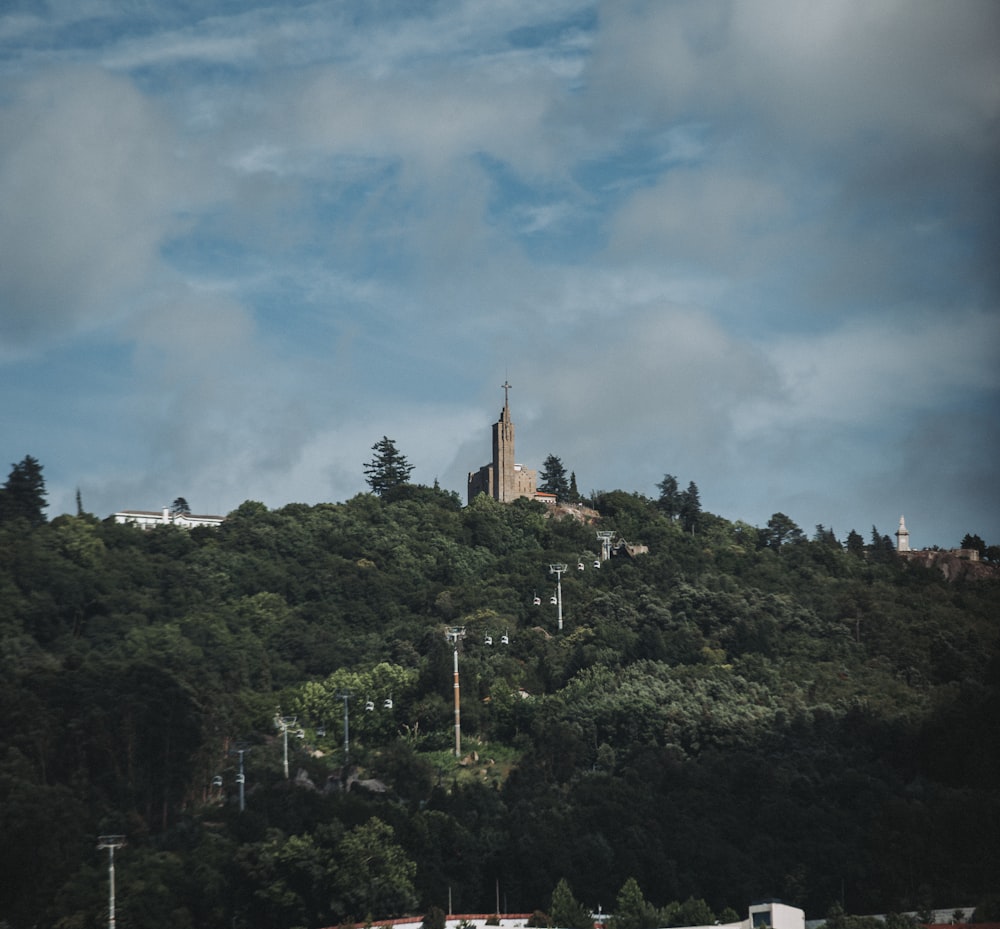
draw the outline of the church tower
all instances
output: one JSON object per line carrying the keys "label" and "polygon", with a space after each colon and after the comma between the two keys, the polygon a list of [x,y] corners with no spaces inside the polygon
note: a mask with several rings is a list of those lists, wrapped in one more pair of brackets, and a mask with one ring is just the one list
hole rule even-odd
{"label": "church tower", "polygon": [[897,552],[910,552],[909,533],[905,525],[904,517],[900,516],[899,527],[895,533],[897,540]]}
{"label": "church tower", "polygon": [[509,401],[510,383],[506,381],[502,387],[505,392],[505,402],[499,420],[492,426],[493,443],[494,483],[492,496],[498,501],[508,502],[514,498],[514,477],[515,471],[514,448],[514,426],[510,416]]}
{"label": "church tower", "polygon": [[535,495],[537,478],[536,471],[523,468],[515,459],[515,429],[510,415],[509,394],[512,385],[505,381],[501,388],[505,390],[505,402],[498,421],[492,426],[492,461],[475,472],[468,472],[468,503],[472,501],[479,493],[485,493],[501,502],[510,502],[520,497],[531,497]]}

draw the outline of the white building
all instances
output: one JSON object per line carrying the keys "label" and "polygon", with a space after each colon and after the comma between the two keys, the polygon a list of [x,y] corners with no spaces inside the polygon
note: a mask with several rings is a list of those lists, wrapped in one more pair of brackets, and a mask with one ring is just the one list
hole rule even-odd
{"label": "white building", "polygon": [[906,527],[904,517],[900,516],[899,526],[895,534],[897,539],[897,552],[910,552],[909,533]]}
{"label": "white building", "polygon": [[689,927],[689,929],[764,929],[768,927],[772,929],[805,929],[805,915],[803,910],[777,901],[764,901],[750,905],[748,918],[737,922],[701,927]]}
{"label": "white building", "polygon": [[773,929],[804,929],[805,921],[805,914],[801,909],[775,901],[770,901],[753,904],[749,907],[749,919],[735,925],[749,929],[760,929],[760,927],[769,926]]}
{"label": "white building", "polygon": [[141,529],[147,530],[166,525],[173,525],[183,528],[192,528],[198,526],[219,527],[226,517],[214,515],[199,515],[180,513],[172,513],[167,506],[160,511],[130,510],[119,511],[113,514],[115,523],[133,525]]}
{"label": "white building", "polygon": [[[765,929],[805,929],[805,914],[801,909],[774,901],[769,901],[750,905],[748,919],[737,922],[703,927],[689,927],[689,929]],[[524,929],[533,914],[524,913],[515,915],[471,914],[450,914],[446,920],[446,929],[459,929],[463,926],[475,929]],[[373,925],[374,929],[421,929],[422,918],[413,917],[376,921]],[[606,925],[612,914],[595,914],[595,927]],[[360,929],[365,924],[355,924],[355,929]]]}

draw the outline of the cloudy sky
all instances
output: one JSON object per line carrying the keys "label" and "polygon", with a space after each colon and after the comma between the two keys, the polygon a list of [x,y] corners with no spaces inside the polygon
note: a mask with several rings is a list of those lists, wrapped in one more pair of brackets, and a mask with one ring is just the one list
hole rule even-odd
{"label": "cloudy sky", "polygon": [[750,0],[746,2],[326,0],[318,3],[244,0],[8,0],[0,8],[0,468],[33,454],[44,466],[52,516],[83,506],[102,517],[120,508],[158,508],[183,495],[195,512],[226,513],[248,498],[267,503],[342,501],[366,489],[362,466],[384,434],[415,464],[413,479],[465,493],[466,473],[485,464],[508,377],[519,459],[530,468],[557,454],[583,491],[621,489],[654,496],[665,473],[697,483],[705,510],[760,526],[780,510],[805,529],[892,533],[904,513],[914,546],[955,546],[967,531],[1000,544],[1000,53],[1000,6],[992,0]]}

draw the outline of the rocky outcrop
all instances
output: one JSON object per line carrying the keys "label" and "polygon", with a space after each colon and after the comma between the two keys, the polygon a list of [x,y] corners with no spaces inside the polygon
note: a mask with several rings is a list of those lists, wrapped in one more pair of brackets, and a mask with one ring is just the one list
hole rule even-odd
{"label": "rocky outcrop", "polygon": [[921,551],[899,552],[897,556],[909,562],[938,569],[949,582],[961,580],[983,580],[1000,579],[1000,566],[979,561],[973,561],[951,550],[923,550]]}

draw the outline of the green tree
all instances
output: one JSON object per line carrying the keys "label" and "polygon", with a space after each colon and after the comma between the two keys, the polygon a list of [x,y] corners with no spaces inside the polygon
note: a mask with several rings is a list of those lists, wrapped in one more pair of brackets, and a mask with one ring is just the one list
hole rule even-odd
{"label": "green tree", "polygon": [[182,515],[187,516],[191,515],[191,510],[187,501],[184,497],[178,496],[173,502],[170,509],[171,514],[175,516]]}
{"label": "green tree", "polygon": [[45,483],[42,474],[42,465],[33,457],[27,454],[21,462],[14,464],[6,482],[0,490],[0,523],[24,518],[32,526],[43,525],[46,521],[44,510],[47,506]]}
{"label": "green tree", "polygon": [[872,525],[871,543],[869,549],[869,553],[872,560],[878,562],[887,562],[892,560],[895,554],[895,547],[890,537],[886,534],[880,534],[876,526]]}
{"label": "green tree", "polygon": [[[670,927],[699,926],[711,925],[717,921],[715,915],[704,899],[690,897],[682,903],[672,902],[660,911],[660,924]],[[733,921],[739,920],[737,916]],[[725,921],[720,918],[719,922]]]}
{"label": "green tree", "polygon": [[863,537],[852,528],[847,536],[845,548],[848,554],[858,558],[863,558],[865,553],[865,549]]}
{"label": "green tree", "polygon": [[367,482],[376,495],[385,496],[394,490],[407,484],[413,467],[397,448],[395,442],[384,436],[371,447],[375,455],[364,467]]}
{"label": "green tree", "polygon": [[294,696],[291,706],[300,719],[311,726],[327,726],[336,723],[341,717],[343,709],[341,693],[353,694],[355,704],[363,709],[367,701],[373,703],[377,711],[352,714],[350,721],[351,735],[387,743],[399,727],[399,708],[409,703],[410,692],[414,689],[418,671],[382,661],[368,670],[341,668],[331,674],[323,681],[307,681]]}
{"label": "green tree", "polygon": [[570,490],[565,468],[560,458],[550,453],[546,458],[540,473],[541,482],[539,489],[546,492],[555,494],[559,498],[566,498]]}
{"label": "green tree", "polygon": [[566,879],[562,877],[553,891],[549,915],[552,926],[561,929],[590,929],[593,921],[588,911],[575,897]]}
{"label": "green tree", "polygon": [[681,494],[679,515],[684,531],[694,533],[700,520],[701,512],[701,507],[699,491],[694,481],[690,481],[686,490]]}
{"label": "green tree", "polygon": [[970,918],[969,921],[973,923],[992,922],[1000,922],[1000,894],[996,893],[986,895],[977,901],[975,909]]}
{"label": "green tree", "polygon": [[816,543],[830,547],[839,547],[834,531],[821,523],[816,525],[812,541]]}
{"label": "green tree", "polygon": [[847,914],[839,903],[835,903],[830,908],[827,914],[826,921],[820,929],[881,929],[885,925],[880,919],[870,916],[857,916]]}
{"label": "green tree", "polygon": [[286,836],[277,828],[270,828],[262,841],[242,845],[236,853],[236,865],[246,875],[253,890],[254,909],[266,919],[253,925],[281,926],[326,925],[332,917],[329,890],[331,881],[339,872],[331,849],[318,843],[311,834]]}
{"label": "green tree", "polygon": [[987,547],[983,539],[977,534],[967,534],[961,539],[960,548],[977,551],[982,556],[985,552]]}
{"label": "green tree", "polygon": [[337,886],[349,912],[362,913],[380,918],[404,914],[416,906],[417,900],[413,880],[416,873],[416,865],[396,842],[393,828],[377,817],[372,817],[365,823],[347,832],[339,843]]}
{"label": "green tree", "polygon": [[884,923],[885,929],[920,929],[920,924],[915,916],[908,914],[902,914],[891,912],[885,915]]}
{"label": "green tree", "polygon": [[681,495],[677,479],[674,475],[665,474],[663,480],[656,485],[660,492],[657,504],[660,509],[669,519],[674,520],[679,517],[681,506]]}
{"label": "green tree", "polygon": [[446,915],[440,907],[431,907],[424,916],[421,925],[421,929],[446,929],[447,921]]}
{"label": "green tree", "polygon": [[804,537],[802,531],[792,519],[783,513],[777,512],[772,515],[767,524],[766,530],[762,530],[760,537],[764,546],[778,550],[783,544],[803,541]]}
{"label": "green tree", "polygon": [[570,481],[568,499],[572,502],[578,502],[582,499],[578,489],[576,474],[574,470],[570,475]]}
{"label": "green tree", "polygon": [[615,906],[615,914],[611,921],[611,929],[651,929],[658,924],[658,915],[655,909],[648,903],[643,895],[638,883],[634,877],[629,877],[622,886],[617,896]]}

